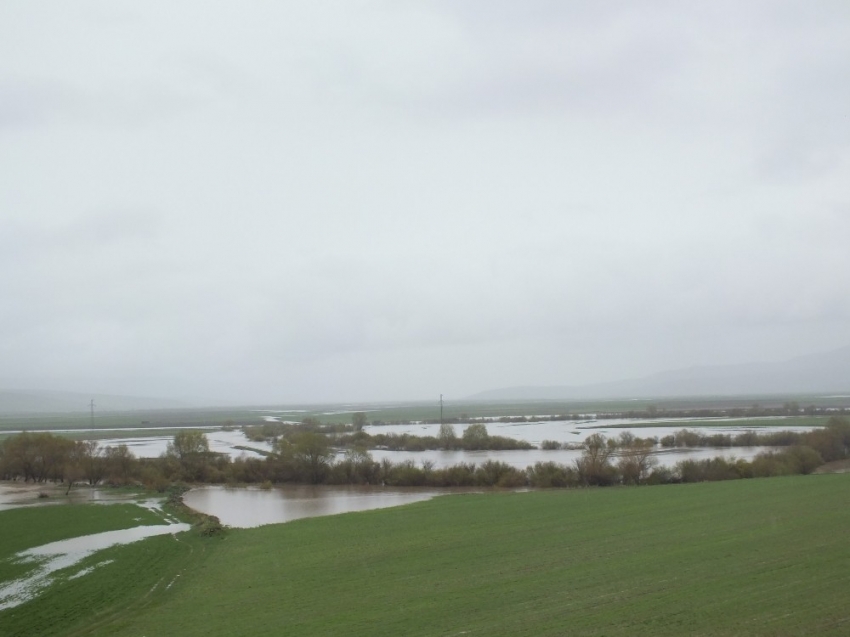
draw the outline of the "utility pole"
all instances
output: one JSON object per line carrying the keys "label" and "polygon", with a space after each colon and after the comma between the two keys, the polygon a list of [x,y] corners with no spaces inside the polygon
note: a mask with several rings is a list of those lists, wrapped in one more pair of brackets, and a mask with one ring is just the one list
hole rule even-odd
{"label": "utility pole", "polygon": [[440,424],[442,428],[443,422],[443,396],[444,395],[440,394]]}
{"label": "utility pole", "polygon": [[95,405],[93,397],[90,402],[91,418],[91,428],[94,429],[94,407]]}

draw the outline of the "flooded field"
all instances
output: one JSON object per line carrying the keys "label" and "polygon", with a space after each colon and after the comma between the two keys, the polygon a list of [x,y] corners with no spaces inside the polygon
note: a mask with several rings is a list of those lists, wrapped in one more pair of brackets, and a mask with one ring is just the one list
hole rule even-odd
{"label": "flooded field", "polygon": [[[226,454],[235,458],[243,455],[249,457],[263,458],[262,454],[247,450],[236,448],[240,446],[250,447],[265,451],[271,451],[271,444],[263,442],[256,442],[249,440],[241,430],[230,430],[214,429],[204,431],[209,443],[210,451]],[[165,453],[169,442],[173,441],[173,436],[145,436],[136,438],[125,438],[103,439],[99,440],[100,445],[106,447],[124,444],[136,457],[157,457]]]}
{"label": "flooded field", "polygon": [[136,496],[131,493],[98,488],[90,488],[85,486],[75,487],[67,494],[67,486],[47,483],[0,482],[0,511],[27,506],[47,506],[56,504],[71,503],[80,504],[84,503],[95,504],[124,503],[136,503]]}
{"label": "flooded field", "polygon": [[[133,503],[138,507],[152,512],[159,524],[144,524],[140,508],[138,517],[133,518],[139,526],[84,535],[51,542],[20,551],[2,560],[14,566],[24,567],[22,575],[0,584],[0,611],[13,608],[33,599],[53,583],[61,570],[61,577],[70,580],[78,579],[109,563],[107,560],[88,565],[73,572],[67,571],[100,551],[118,545],[130,544],[146,538],[188,531],[191,527],[163,511],[160,501],[152,499]],[[8,508],[27,506],[27,502],[13,498],[22,496],[21,490],[10,489],[5,485],[0,485],[0,494]],[[102,502],[127,502],[119,498],[98,500]]]}
{"label": "flooded field", "polygon": [[[685,428],[693,429],[708,434],[721,433],[734,435],[748,431],[763,433],[779,431],[790,431],[803,432],[818,428],[814,426],[761,426],[758,418],[745,421],[731,421],[724,419],[677,419],[674,426],[665,426],[664,420],[616,419],[573,421],[546,421],[511,423],[485,422],[488,434],[523,440],[538,446],[546,439],[564,443],[582,443],[588,436],[598,433],[610,438],[627,431],[641,438],[663,437]],[[370,434],[410,434],[420,436],[438,436],[439,424],[406,424],[396,425],[366,426],[363,430]],[[468,424],[458,424],[453,426],[457,435],[461,437]]]}
{"label": "flooded field", "polygon": [[323,516],[397,506],[430,499],[436,496],[449,493],[461,493],[465,490],[414,488],[390,488],[355,486],[327,486],[287,485],[269,489],[251,488],[231,488],[212,486],[192,489],[184,495],[184,502],[191,508],[219,518],[223,524],[244,528],[291,521],[303,518]]}
{"label": "flooded field", "polygon": [[[676,426],[663,426],[663,421],[631,419],[575,421],[547,421],[516,423],[484,422],[489,434],[522,440],[538,446],[546,439],[564,443],[580,444],[589,436],[598,432],[610,438],[627,431],[639,437],[647,438],[667,436],[685,427],[707,433],[724,433],[733,435],[753,430],[763,433],[782,431],[806,432],[817,426],[761,426],[758,419],[731,424],[721,419],[694,419],[690,421],[678,421]],[[372,450],[371,454],[377,461],[387,456],[395,462],[407,459],[434,461],[439,466],[461,462],[483,462],[490,459],[497,459],[524,467],[539,461],[569,462],[578,455],[569,451],[556,452],[548,451],[536,454],[532,451],[502,452],[446,452],[432,451],[419,453]],[[211,451],[226,454],[233,458],[241,456],[262,458],[262,454],[238,447],[248,447],[264,451],[272,451],[271,443],[250,441],[241,430],[210,429],[205,432]],[[173,435],[98,440],[102,447],[124,444],[138,457],[157,457],[164,454]],[[437,436],[440,427],[436,424],[405,424],[399,425],[365,426],[364,431],[371,434],[410,434],[418,436]],[[685,458],[704,457],[701,450],[676,450],[681,455],[671,463]],[[756,454],[751,449],[737,448],[731,456],[749,458]],[[459,424],[454,426],[457,435],[461,437],[468,424]],[[706,456],[722,455],[729,457],[729,450],[723,449]],[[528,454],[526,458],[513,460],[515,453]]]}
{"label": "flooded field", "polygon": [[[14,562],[38,564],[37,568],[30,575],[0,586],[0,610],[12,608],[32,599],[52,583],[52,573],[72,566],[98,551],[120,544],[128,544],[145,538],[188,531],[191,525],[183,523],[172,523],[167,525],[143,526],[124,530],[112,531],[55,542],[23,551],[14,557]],[[105,562],[81,570],[69,576],[69,580],[79,578],[106,564]]]}
{"label": "flooded field", "polygon": [[[395,463],[411,461],[417,466],[421,466],[423,462],[433,463],[433,468],[439,469],[462,463],[472,463],[479,465],[488,461],[496,461],[503,462],[518,469],[524,469],[538,462],[552,462],[574,466],[574,461],[581,457],[582,450],[502,450],[496,451],[430,450],[413,452],[385,450],[370,450],[371,457],[378,462],[386,458]],[[659,449],[653,454],[661,466],[671,467],[683,460],[699,460],[717,457],[743,459],[749,460],[759,453],[773,449],[769,447],[751,447],[709,448],[683,448]]]}

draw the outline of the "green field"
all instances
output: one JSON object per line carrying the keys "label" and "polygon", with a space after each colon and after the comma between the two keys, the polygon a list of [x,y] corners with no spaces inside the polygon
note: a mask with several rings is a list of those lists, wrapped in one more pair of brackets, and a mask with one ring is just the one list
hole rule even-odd
{"label": "green field", "polygon": [[[39,597],[18,607],[0,611],[0,636],[27,635],[40,636],[86,634],[129,616],[164,594],[166,585],[190,564],[197,567],[193,543],[201,539],[188,533],[177,540],[171,536],[154,537],[135,544],[103,550],[56,574],[56,582]],[[129,503],[110,504],[57,504],[0,511],[0,586],[34,571],[33,563],[23,564],[10,559],[14,553],[28,548],[83,535],[130,528],[141,525],[160,525],[164,523],[163,514]],[[83,568],[101,564],[92,574],[71,581],[69,577]]]}
{"label": "green field", "polygon": [[93,424],[89,412],[85,410],[69,413],[20,414],[0,414],[0,431],[73,429],[140,428],[147,430],[155,430],[171,427],[238,426],[244,424],[259,424],[263,422],[262,415],[249,409],[175,409],[169,410],[96,412]]}
{"label": "green field", "polygon": [[[223,538],[205,539],[191,533],[157,538],[109,550],[112,563],[72,583],[60,582],[36,601],[0,613],[0,635],[10,635],[588,635],[846,635],[850,629],[850,545],[845,539],[850,517],[850,475],[843,474],[666,486],[450,496],[408,506],[228,532]],[[46,521],[54,520],[59,506],[31,510]],[[9,511],[0,513],[0,527],[5,527]]]}
{"label": "green field", "polygon": [[[354,411],[364,411],[369,421],[404,422],[423,420],[437,421],[440,416],[439,401],[437,397],[432,401],[418,401],[394,403],[314,404],[279,406],[247,406],[223,408],[195,408],[117,411],[95,411],[93,426],[88,409],[82,403],[78,411],[66,413],[26,413],[4,412],[0,404],[0,431],[73,429],[136,428],[151,430],[173,427],[234,426],[263,424],[263,416],[274,416],[295,422],[312,416],[327,424],[350,423]],[[821,407],[850,407],[850,398],[834,396],[777,395],[761,396],[680,398],[649,400],[606,400],[574,401],[554,400],[519,401],[458,401],[447,399],[444,405],[444,418],[449,419],[485,417],[552,416],[568,414],[615,413],[646,409],[651,405],[660,410],[686,411],[693,410],[746,409],[757,403],[763,407],[778,408],[789,401],[796,401],[801,406],[815,404]]]}
{"label": "green field", "polygon": [[163,523],[163,516],[130,503],[105,506],[92,504],[64,505],[59,504],[34,507],[12,509],[0,512],[0,520],[2,524],[0,538],[0,561],[21,550],[64,539],[106,531],[125,529],[147,524],[154,525]]}
{"label": "green field", "polygon": [[705,427],[722,428],[738,428],[757,429],[761,427],[786,427],[825,426],[829,420],[831,416],[811,416],[804,415],[776,418],[767,417],[757,418],[732,418],[701,420],[661,420],[636,424],[624,424],[606,425],[603,420],[588,429],[633,429],[665,427],[675,429],[696,429]]}

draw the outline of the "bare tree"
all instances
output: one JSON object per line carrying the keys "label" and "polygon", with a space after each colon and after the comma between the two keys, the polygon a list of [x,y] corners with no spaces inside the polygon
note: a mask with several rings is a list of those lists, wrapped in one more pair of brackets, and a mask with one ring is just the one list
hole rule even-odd
{"label": "bare tree", "polygon": [[586,485],[602,486],[612,484],[615,478],[615,471],[610,462],[610,458],[614,450],[613,446],[609,444],[605,436],[597,433],[590,436],[585,440],[585,447],[581,457],[576,462],[576,467],[581,481]]}

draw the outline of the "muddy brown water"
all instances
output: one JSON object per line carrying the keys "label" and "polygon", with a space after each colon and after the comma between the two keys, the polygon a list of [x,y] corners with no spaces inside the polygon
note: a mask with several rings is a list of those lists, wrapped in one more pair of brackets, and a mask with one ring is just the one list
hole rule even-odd
{"label": "muddy brown water", "polygon": [[184,502],[193,509],[219,518],[224,525],[245,528],[292,521],[303,518],[331,515],[397,506],[427,500],[440,495],[474,491],[459,489],[393,488],[357,486],[328,486],[287,485],[268,489],[250,487],[234,488],[215,486],[195,488],[183,495]]}

